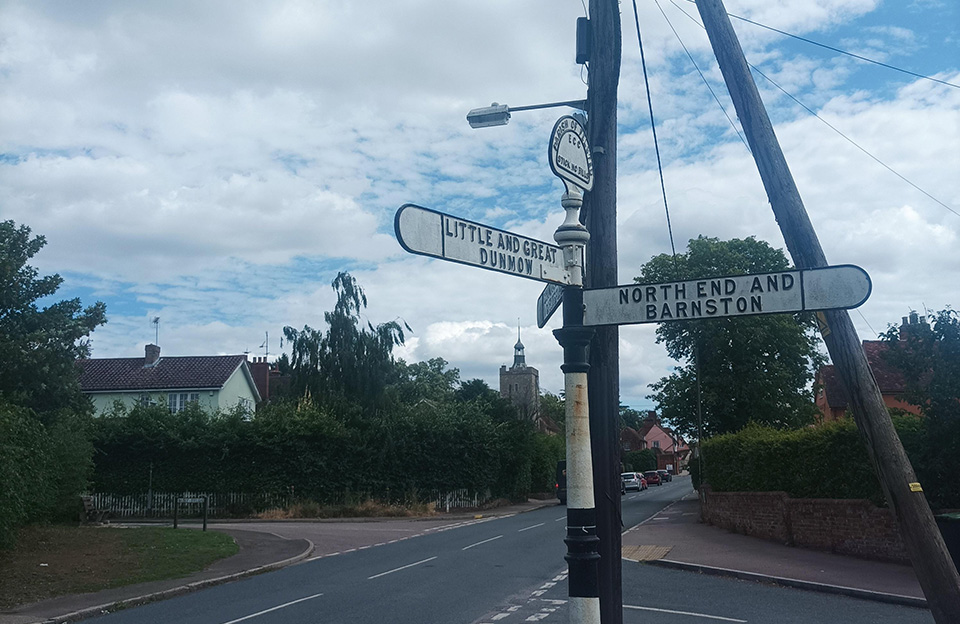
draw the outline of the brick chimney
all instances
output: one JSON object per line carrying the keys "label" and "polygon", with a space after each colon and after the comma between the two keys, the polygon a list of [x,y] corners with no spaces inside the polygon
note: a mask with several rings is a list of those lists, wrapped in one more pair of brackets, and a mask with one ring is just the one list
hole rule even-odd
{"label": "brick chimney", "polygon": [[158,361],[160,357],[160,346],[152,344],[147,344],[145,347],[145,358],[144,367],[153,367]]}
{"label": "brick chimney", "polygon": [[906,340],[911,336],[916,336],[918,333],[928,329],[925,316],[921,316],[915,311],[911,311],[908,318],[907,316],[902,317],[902,323],[899,332],[899,339]]}

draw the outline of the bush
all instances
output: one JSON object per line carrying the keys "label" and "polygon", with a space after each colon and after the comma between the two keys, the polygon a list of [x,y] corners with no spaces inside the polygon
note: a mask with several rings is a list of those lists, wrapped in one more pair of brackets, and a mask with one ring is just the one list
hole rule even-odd
{"label": "bush", "polygon": [[323,504],[346,504],[371,498],[384,503],[415,504],[429,499],[436,491],[468,490],[511,499],[526,498],[534,478],[542,482],[547,463],[552,462],[547,479],[552,481],[557,442],[540,440],[530,423],[490,411],[480,402],[422,402],[413,406],[402,405],[370,416],[348,410],[335,414],[306,401],[269,404],[252,416],[239,412],[206,414],[196,405],[172,415],[164,406],[125,408],[119,405],[95,422],[96,466],[93,485],[97,491],[121,494],[144,493],[148,488],[151,470],[153,491],[266,492],[294,491],[297,498]]}
{"label": "bush", "polygon": [[[718,436],[704,441],[702,446],[704,477],[714,491],[783,491],[796,498],[812,498],[869,499],[878,504],[884,504],[883,492],[852,418],[819,426],[787,431],[753,424],[736,433]],[[936,431],[929,421],[910,415],[893,416],[894,424],[932,508],[955,508],[960,506],[960,495],[955,477],[960,466],[959,427],[949,432]],[[698,462],[690,461],[695,485],[700,483]]]}
{"label": "bush", "polygon": [[542,434],[534,434],[534,451],[531,461],[531,491],[541,493],[553,493],[556,480],[556,469],[558,461],[565,459],[565,440],[563,436]]}
{"label": "bush", "polygon": [[12,546],[17,527],[29,522],[71,519],[76,517],[79,493],[86,487],[90,472],[92,447],[89,442],[86,424],[82,415],[67,411],[58,413],[49,426],[45,426],[32,410],[0,401],[0,548]]}
{"label": "bush", "polygon": [[627,452],[622,455],[623,470],[631,472],[642,472],[657,469],[656,457],[652,450],[647,449]]}

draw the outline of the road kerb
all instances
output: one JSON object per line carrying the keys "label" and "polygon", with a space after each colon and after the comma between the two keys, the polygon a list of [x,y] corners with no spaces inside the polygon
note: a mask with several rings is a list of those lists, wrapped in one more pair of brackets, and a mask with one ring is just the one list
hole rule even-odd
{"label": "road kerb", "polygon": [[863,589],[774,576],[732,569],[709,566],[664,559],[642,561],[647,565],[697,572],[711,575],[728,577],[758,582],[769,583],[787,587],[845,596],[910,607],[928,609],[927,601],[922,598],[874,591]]}
{"label": "road kerb", "polygon": [[313,552],[315,545],[308,539],[302,538],[308,543],[307,547],[299,554],[284,560],[264,565],[224,576],[198,581],[161,591],[90,607],[44,620],[40,620],[35,624],[63,624],[101,615],[123,608],[127,608],[186,594],[205,588],[225,583],[292,565],[306,558]]}

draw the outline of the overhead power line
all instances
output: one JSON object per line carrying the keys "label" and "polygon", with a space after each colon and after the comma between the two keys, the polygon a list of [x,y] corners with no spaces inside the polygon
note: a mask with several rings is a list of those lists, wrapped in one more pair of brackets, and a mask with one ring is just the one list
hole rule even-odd
{"label": "overhead power line", "polygon": [[[874,155],[827,121],[752,64],[747,63],[751,70],[760,75],[797,104],[836,133],[841,137],[873,160],[918,191],[956,216],[960,217],[960,212],[949,206],[898,172]],[[673,5],[686,16],[702,28],[705,28],[698,20],[689,14],[673,0],[670,0]],[[670,23],[664,13],[664,18]]]}
{"label": "overhead power line", "polygon": [[[797,35],[751,20],[747,18],[729,13],[726,14],[730,17],[789,37],[863,61],[919,78],[932,81],[941,84],[954,88],[960,88],[960,85],[915,72],[886,63],[826,44]],[[695,4],[695,0],[686,0],[689,2]],[[679,8],[673,0],[670,1]]]}

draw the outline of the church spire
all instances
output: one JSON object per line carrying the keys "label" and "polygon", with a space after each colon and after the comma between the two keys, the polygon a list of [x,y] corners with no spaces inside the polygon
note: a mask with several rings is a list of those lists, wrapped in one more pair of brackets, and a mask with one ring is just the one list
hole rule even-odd
{"label": "church spire", "polygon": [[513,368],[525,368],[526,366],[525,362],[524,347],[520,338],[520,320],[518,317],[518,340],[514,348],[515,349]]}

